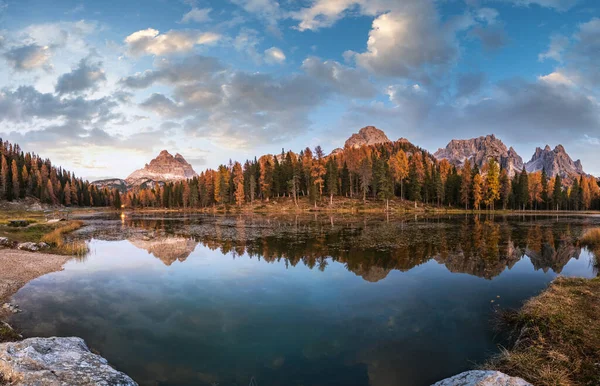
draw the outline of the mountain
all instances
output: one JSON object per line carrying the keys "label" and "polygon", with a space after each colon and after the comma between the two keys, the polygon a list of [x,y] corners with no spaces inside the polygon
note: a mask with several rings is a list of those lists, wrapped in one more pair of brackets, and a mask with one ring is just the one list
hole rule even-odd
{"label": "mountain", "polygon": [[446,159],[455,166],[463,166],[467,159],[473,164],[481,168],[487,163],[490,158],[497,160],[503,168],[507,169],[511,176],[523,169],[523,160],[512,147],[508,148],[501,140],[492,135],[488,135],[466,140],[453,140],[449,142],[446,148],[438,150],[434,155],[438,160]]}
{"label": "mountain", "polygon": [[373,145],[382,143],[391,142],[384,132],[380,130],[373,126],[367,126],[360,129],[358,133],[354,133],[345,143],[345,147],[351,147],[355,148],[367,145]]}
{"label": "mountain", "polygon": [[129,186],[154,185],[155,183],[179,181],[195,177],[197,174],[189,163],[179,153],[174,156],[164,149],[159,155],[143,168],[134,172],[125,180]]}
{"label": "mountain", "polygon": [[545,169],[546,173],[551,177],[559,175],[564,179],[571,180],[585,174],[580,160],[573,161],[562,145],[558,145],[552,150],[547,144],[544,150],[538,147],[529,162],[525,165],[528,173],[531,173],[541,171]]}
{"label": "mountain", "polygon": [[110,190],[116,189],[122,193],[126,192],[128,189],[128,185],[126,181],[118,178],[111,179],[98,180],[90,183],[100,189],[106,188]]}

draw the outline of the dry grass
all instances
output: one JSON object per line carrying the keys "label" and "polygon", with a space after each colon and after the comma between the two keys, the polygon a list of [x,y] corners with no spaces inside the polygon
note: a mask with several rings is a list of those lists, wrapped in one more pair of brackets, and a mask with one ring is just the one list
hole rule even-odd
{"label": "dry grass", "polygon": [[18,340],[21,338],[19,334],[6,324],[4,322],[0,321],[0,343],[14,341]]}
{"label": "dry grass", "polygon": [[485,368],[501,371],[513,376],[519,376],[538,386],[596,386],[600,384],[600,278],[590,280],[577,278],[557,278],[548,289],[538,296],[529,300],[521,310],[504,313],[502,319],[504,326],[510,328],[514,344],[510,350],[504,350],[497,356],[486,363]]}
{"label": "dry grass", "polygon": [[86,243],[82,241],[75,241],[65,242],[64,236],[82,227],[84,223],[81,221],[69,221],[50,232],[44,235],[40,240],[48,244],[52,247],[52,252],[60,254],[81,256],[88,252],[88,248]]}
{"label": "dry grass", "polygon": [[594,228],[586,231],[582,237],[580,238],[580,242],[584,245],[591,247],[594,249],[600,247],[600,228]]}

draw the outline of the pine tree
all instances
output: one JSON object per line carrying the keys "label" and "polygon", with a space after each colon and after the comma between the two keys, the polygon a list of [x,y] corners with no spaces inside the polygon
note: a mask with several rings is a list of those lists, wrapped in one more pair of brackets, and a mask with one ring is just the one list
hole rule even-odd
{"label": "pine tree", "polygon": [[529,188],[528,175],[524,166],[519,177],[519,191],[517,192],[518,196],[518,202],[524,211],[529,201]]}
{"label": "pine tree", "polygon": [[511,182],[508,173],[506,169],[502,169],[500,175],[500,197],[502,201],[503,210],[506,210],[510,199],[511,191]]}
{"label": "pine tree", "polygon": [[559,210],[562,205],[562,199],[563,195],[562,188],[562,181],[561,177],[558,173],[555,178],[553,193],[552,198],[553,203],[556,208],[557,212]]}
{"label": "pine tree", "polygon": [[369,158],[365,158],[360,162],[359,172],[359,176],[361,189],[363,193],[363,202],[366,202],[366,196],[368,191],[372,180],[372,168],[370,163]]}

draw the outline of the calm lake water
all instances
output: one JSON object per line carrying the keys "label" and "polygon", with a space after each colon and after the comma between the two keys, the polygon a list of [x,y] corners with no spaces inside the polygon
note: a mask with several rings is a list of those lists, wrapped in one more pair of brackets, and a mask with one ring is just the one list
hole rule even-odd
{"label": "calm lake water", "polygon": [[90,255],[68,263],[63,271],[44,276],[23,287],[12,299],[25,311],[12,320],[28,336],[79,336],[116,366],[143,385],[426,385],[473,367],[498,351],[502,338],[493,332],[490,322],[499,308],[518,307],[528,298],[541,292],[556,275],[595,277],[594,257],[574,241],[585,229],[600,224],[600,217],[477,217],[467,216],[422,218],[266,217],[193,216],[184,218],[127,216],[120,218],[93,218],[77,237],[89,239]]}

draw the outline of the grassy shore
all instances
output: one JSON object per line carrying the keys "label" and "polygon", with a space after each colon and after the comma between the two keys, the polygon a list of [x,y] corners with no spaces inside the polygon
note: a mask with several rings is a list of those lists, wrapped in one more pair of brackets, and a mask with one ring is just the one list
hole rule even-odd
{"label": "grassy shore", "polygon": [[501,371],[512,376],[519,376],[537,386],[600,386],[600,310],[600,278],[593,279],[569,278],[559,277],[540,295],[531,299],[518,311],[504,313],[501,318],[503,326],[511,331],[513,343],[512,347],[486,363],[485,368]]}

